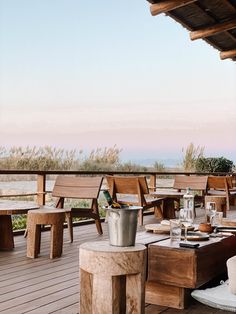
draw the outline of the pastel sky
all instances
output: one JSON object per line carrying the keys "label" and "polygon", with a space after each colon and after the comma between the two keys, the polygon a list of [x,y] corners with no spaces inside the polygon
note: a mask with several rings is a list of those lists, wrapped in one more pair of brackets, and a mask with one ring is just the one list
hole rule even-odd
{"label": "pastel sky", "polygon": [[236,64],[229,60],[220,61],[219,52],[201,40],[192,42],[187,31],[170,18],[164,15],[152,17],[149,10],[149,3],[144,0],[95,1],[67,0],[0,0],[0,146],[26,145],[35,146],[49,145],[60,147],[82,149],[86,151],[99,147],[110,147],[115,144],[123,150],[122,155],[125,159],[160,158],[180,158],[184,147],[191,143],[205,147],[205,156],[223,156],[236,160],[236,147],[234,140],[236,133]]}

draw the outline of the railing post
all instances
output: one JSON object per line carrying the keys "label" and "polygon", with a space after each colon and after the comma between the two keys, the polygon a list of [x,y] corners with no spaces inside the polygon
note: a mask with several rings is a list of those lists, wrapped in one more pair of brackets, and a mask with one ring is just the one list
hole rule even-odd
{"label": "railing post", "polygon": [[46,191],[46,175],[44,174],[38,174],[37,177],[37,203],[40,207],[41,206],[45,205]]}
{"label": "railing post", "polygon": [[149,190],[152,192],[155,192],[156,188],[156,174],[151,174],[150,177],[150,186]]}

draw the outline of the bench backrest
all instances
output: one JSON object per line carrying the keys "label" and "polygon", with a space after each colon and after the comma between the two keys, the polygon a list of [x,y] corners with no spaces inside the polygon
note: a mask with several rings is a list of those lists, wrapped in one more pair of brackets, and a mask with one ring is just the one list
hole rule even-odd
{"label": "bench backrest", "polygon": [[195,176],[197,175],[192,176],[180,175],[176,175],[174,179],[174,183],[173,188],[180,190],[184,190],[188,188],[192,189],[190,190],[201,191],[206,191],[207,187],[207,182],[208,176]]}
{"label": "bench backrest", "polygon": [[207,189],[225,190],[229,190],[227,189],[232,188],[232,177],[222,176],[209,176],[208,179],[207,185]]}
{"label": "bench backrest", "polygon": [[55,183],[52,194],[52,196],[56,197],[65,198],[91,199],[95,199],[98,198],[100,189],[101,187],[103,178],[101,177],[84,177],[78,176],[80,177],[68,176],[58,176]]}

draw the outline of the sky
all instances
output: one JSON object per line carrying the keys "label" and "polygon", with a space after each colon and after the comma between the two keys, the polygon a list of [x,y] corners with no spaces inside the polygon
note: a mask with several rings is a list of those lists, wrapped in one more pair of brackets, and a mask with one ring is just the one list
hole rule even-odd
{"label": "sky", "polygon": [[148,2],[144,0],[95,1],[67,0],[0,0],[0,146],[42,146],[47,145],[69,149],[76,149],[88,152],[95,148],[116,146],[122,150],[121,157],[126,160],[157,159],[181,159],[183,150],[192,142],[196,146],[205,147],[205,157],[217,157],[222,156],[236,161],[236,146],[233,140],[236,133],[236,64],[230,60],[220,60],[219,52],[203,41],[191,41],[187,30],[165,15],[151,16]]}

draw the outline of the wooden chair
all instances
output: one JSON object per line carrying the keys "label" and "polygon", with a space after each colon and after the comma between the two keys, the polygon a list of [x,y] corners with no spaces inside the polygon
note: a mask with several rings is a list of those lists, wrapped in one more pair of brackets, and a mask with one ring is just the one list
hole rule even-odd
{"label": "wooden chair", "polygon": [[197,175],[192,176],[180,175],[176,175],[174,179],[174,181],[173,188],[179,190],[179,191],[184,190],[185,190],[188,188],[195,191],[199,191],[203,193],[206,193],[207,186],[207,182],[208,176],[195,176]]}
{"label": "wooden chair", "polygon": [[[198,176],[194,175],[192,176],[180,175],[176,175],[174,179],[174,181],[173,188],[178,190],[179,192],[182,191],[187,190],[185,189],[189,188],[193,191],[197,191],[201,193],[195,195],[195,199],[194,197],[195,202],[200,202],[204,203],[204,197],[206,193],[208,176]],[[179,200],[175,199],[178,204],[179,207]],[[194,208],[195,216],[196,216],[195,206]]]}
{"label": "wooden chair", "polygon": [[131,205],[135,205],[140,206],[144,209],[139,212],[139,224],[143,226],[143,211],[150,208],[154,208],[154,212],[157,217],[163,219],[164,215],[162,210],[163,208],[163,198],[154,198],[148,195],[149,191],[148,185],[146,179],[146,177],[142,176],[106,176],[107,181],[110,193],[114,201],[121,203],[127,203]]}
{"label": "wooden chair", "polygon": [[188,189],[186,188],[190,188],[192,191],[196,191],[200,192],[200,195],[196,195],[196,199],[199,200],[203,201],[204,200],[204,196],[206,193],[207,186],[207,182],[208,176],[198,176],[194,175],[192,176],[180,175],[176,175],[174,179],[174,181],[173,188],[179,190],[177,191],[182,191]]}
{"label": "wooden chair", "polygon": [[66,218],[68,225],[70,236],[71,242],[73,242],[73,229],[72,218],[74,217],[93,218],[95,221],[98,233],[103,234],[100,218],[98,206],[98,198],[103,179],[102,177],[86,177],[58,176],[55,183],[52,193],[52,197],[57,197],[56,208],[64,208],[64,202],[65,198],[87,200],[90,202],[90,206],[86,208],[76,207],[71,208],[70,213],[66,212]]}
{"label": "wooden chair", "polygon": [[218,196],[225,196],[226,198],[226,210],[229,210],[230,208],[231,198],[234,199],[235,199],[236,195],[235,191],[233,189],[232,181],[232,177],[228,176],[210,176],[208,177],[207,186],[207,195]]}

